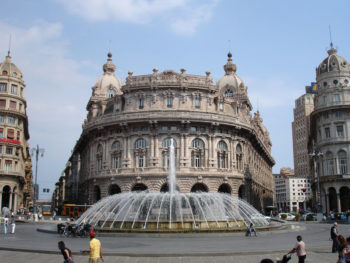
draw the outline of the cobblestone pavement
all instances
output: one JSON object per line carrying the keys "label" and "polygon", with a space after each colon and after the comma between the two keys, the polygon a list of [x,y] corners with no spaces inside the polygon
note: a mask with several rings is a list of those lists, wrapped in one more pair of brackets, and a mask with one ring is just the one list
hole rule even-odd
{"label": "cobblestone pavement", "polygon": [[[281,254],[266,254],[262,255],[243,255],[221,256],[188,256],[166,257],[138,257],[116,256],[108,256],[104,257],[104,262],[107,263],[178,263],[224,263],[233,262],[238,263],[242,262],[247,263],[259,263],[264,258],[269,258],[274,260],[279,256],[281,259]],[[63,261],[61,255],[22,252],[10,251],[0,251],[1,258],[0,263],[36,263],[40,262],[47,263],[59,263]],[[307,263],[320,263],[337,262],[337,255],[333,254],[328,251],[316,251],[314,252],[308,252],[306,260]],[[79,263],[88,262],[88,256],[74,255],[74,263]],[[292,258],[288,263],[298,263],[297,257],[294,254]]]}
{"label": "cobblestone pavement", "polygon": [[[114,234],[114,236],[97,236],[101,241],[105,255],[105,262],[146,263],[150,262],[163,263],[187,262],[200,263],[212,262],[216,263],[239,262],[259,262],[264,258],[274,259],[280,257],[295,245],[297,235],[302,235],[307,247],[308,256],[306,262],[337,262],[337,255],[330,253],[331,242],[329,240],[329,232],[331,224],[306,223],[297,223],[290,228],[265,232],[258,232],[258,237],[245,237],[243,233],[166,234]],[[3,235],[3,228],[0,229],[0,263],[33,262],[62,262],[62,256],[58,253],[57,242],[63,240],[69,248],[73,251],[76,263],[88,261],[88,256],[78,253],[83,249],[87,249],[89,240],[85,238],[67,238],[54,234],[38,232],[37,228],[48,228],[55,229],[56,224],[17,223],[16,234]],[[350,225],[339,225],[339,232],[345,236],[350,236]],[[294,255],[290,263],[298,262]]]}

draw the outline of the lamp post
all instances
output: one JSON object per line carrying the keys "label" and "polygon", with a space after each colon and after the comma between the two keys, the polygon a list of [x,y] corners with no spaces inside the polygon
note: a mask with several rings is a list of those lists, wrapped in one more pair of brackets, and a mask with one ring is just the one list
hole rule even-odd
{"label": "lamp post", "polygon": [[314,178],[317,179],[317,192],[316,196],[317,206],[317,214],[322,214],[322,208],[321,197],[320,178],[320,174],[317,168],[317,165],[316,161],[323,156],[323,153],[319,151],[315,151],[315,149],[313,152],[309,154],[313,161],[314,171]]}
{"label": "lamp post", "polygon": [[39,154],[42,158],[45,150],[41,148],[40,149],[38,144],[37,147],[31,149],[31,155],[32,157],[35,153],[36,161],[35,178],[34,188],[33,205],[33,209],[34,221],[35,219],[35,215],[37,211],[36,206],[36,202],[38,197],[37,194],[38,191],[37,186],[37,180],[38,168],[38,164]]}

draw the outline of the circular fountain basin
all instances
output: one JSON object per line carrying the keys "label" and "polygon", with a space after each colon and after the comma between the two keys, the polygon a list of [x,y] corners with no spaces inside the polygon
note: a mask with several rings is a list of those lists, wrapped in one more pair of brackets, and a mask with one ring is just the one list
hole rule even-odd
{"label": "circular fountain basin", "polygon": [[266,228],[270,223],[256,209],[245,201],[229,194],[219,193],[205,193],[201,192],[193,193],[158,193],[146,192],[131,192],[118,194],[106,197],[95,204],[91,207],[78,219],[77,223],[90,223],[97,231],[112,232],[129,231],[142,232],[160,232],[221,231],[227,231],[245,228],[252,223],[256,227]]}

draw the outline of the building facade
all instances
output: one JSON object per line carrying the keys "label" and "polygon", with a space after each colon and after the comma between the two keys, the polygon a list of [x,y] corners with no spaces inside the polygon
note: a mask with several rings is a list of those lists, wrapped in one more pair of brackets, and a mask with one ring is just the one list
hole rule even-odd
{"label": "building facade", "polygon": [[315,108],[311,115],[311,125],[310,150],[313,158],[311,164],[314,176],[313,180],[314,184],[314,190],[317,194],[318,199],[318,203],[323,212],[336,211],[346,211],[350,209],[350,175],[349,168],[350,146],[350,65],[345,59],[337,54],[337,50],[331,45],[328,55],[316,69],[316,78],[318,87],[314,102]]}
{"label": "building facade", "polygon": [[32,201],[32,169],[31,158],[29,152],[29,147],[27,142],[29,138],[28,125],[28,119],[26,113],[25,86],[22,73],[18,67],[12,63],[10,53],[0,65],[0,189],[1,193],[0,198],[0,203],[1,207],[7,207],[15,212],[20,209],[28,209]]}
{"label": "building facade", "polygon": [[311,173],[310,168],[308,142],[310,135],[310,115],[314,109],[314,94],[310,92],[309,87],[305,87],[307,92],[295,100],[294,116],[294,120],[292,123],[293,149],[294,165],[294,172],[296,177],[306,178],[311,179]]}
{"label": "building facade", "polygon": [[284,212],[298,212],[304,211],[309,208],[307,205],[308,200],[312,197],[311,184],[311,179],[299,177],[295,177],[293,169],[289,169],[281,168],[280,174],[274,174],[275,190],[275,205],[279,211]]}
{"label": "building facade", "polygon": [[107,62],[103,67],[104,73],[92,88],[92,95],[87,105],[88,116],[83,125],[83,131],[75,146],[65,170],[67,203],[92,204],[106,196],[122,192],[146,190],[153,191],[168,191],[167,183],[170,142],[172,138],[175,144],[177,189],[181,192],[201,191],[212,192],[226,192],[243,198],[262,211],[266,205],[272,205],[273,193],[272,167],[275,162],[271,155],[271,142],[267,130],[258,111],[251,115],[252,107],[247,94],[247,87],[236,73],[236,66],[232,61],[232,55],[228,53],[228,61],[224,67],[225,75],[214,84],[209,71],[205,76],[189,75],[184,68],[178,73],[172,70],[160,72],[155,67],[152,74],[135,76],[129,71],[125,85],[114,73],[116,68],[109,52]]}

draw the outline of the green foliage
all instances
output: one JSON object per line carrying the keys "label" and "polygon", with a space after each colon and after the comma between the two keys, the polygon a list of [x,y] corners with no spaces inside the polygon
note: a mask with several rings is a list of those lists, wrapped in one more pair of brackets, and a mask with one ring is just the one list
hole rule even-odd
{"label": "green foliage", "polygon": [[281,218],[284,220],[286,220],[287,216],[287,214],[281,214]]}

